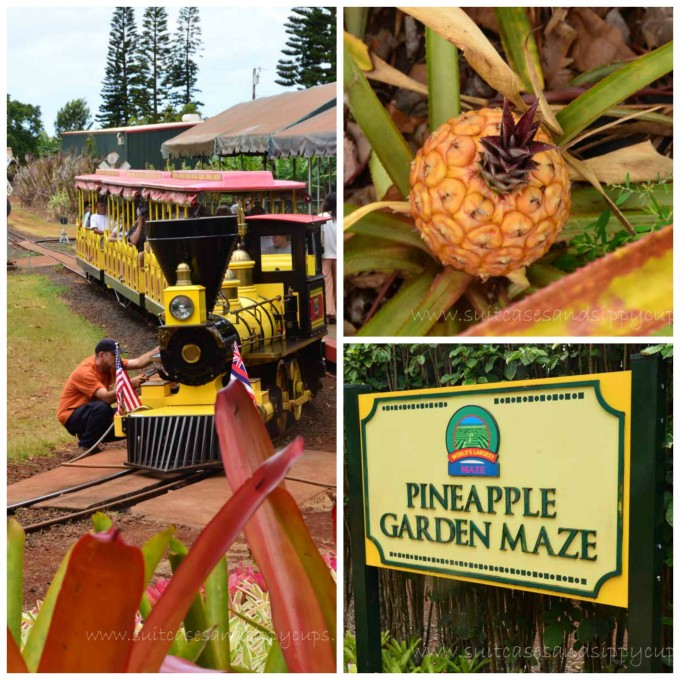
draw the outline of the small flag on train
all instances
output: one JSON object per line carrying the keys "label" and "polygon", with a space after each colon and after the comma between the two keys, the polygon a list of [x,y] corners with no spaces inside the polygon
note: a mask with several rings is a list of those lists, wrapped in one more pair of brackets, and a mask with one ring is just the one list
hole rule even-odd
{"label": "small flag on train", "polygon": [[116,377],[115,382],[115,387],[117,406],[117,414],[121,415],[127,412],[132,412],[141,406],[141,402],[121,361],[120,352],[118,343],[116,343],[115,360]]}
{"label": "small flag on train", "polygon": [[257,407],[257,401],[247,373],[246,367],[242,358],[236,341],[233,342],[233,357],[230,382],[236,380],[240,381],[247,391],[253,402]]}

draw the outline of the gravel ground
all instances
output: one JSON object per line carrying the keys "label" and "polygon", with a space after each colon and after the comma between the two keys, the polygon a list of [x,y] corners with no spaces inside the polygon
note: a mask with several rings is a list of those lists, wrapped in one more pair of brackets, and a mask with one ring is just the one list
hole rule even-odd
{"label": "gravel ground", "polygon": [[[117,303],[114,294],[87,283],[84,279],[61,267],[43,268],[39,272],[64,288],[62,299],[74,309],[102,329],[102,335],[118,339],[133,358],[157,345],[156,322],[131,306],[127,310]],[[60,562],[70,545],[92,527],[88,519],[31,533],[26,537],[24,598],[28,606],[43,597]],[[334,377],[327,375],[323,381],[323,388],[307,408],[301,421],[275,443],[280,447],[298,435],[304,436],[306,448],[330,451],[336,450],[336,382]],[[28,459],[18,463],[8,462],[8,484],[12,483],[55,467],[78,454],[75,439],[74,442],[55,450],[51,456]],[[138,545],[165,527],[161,524],[142,520],[123,511],[110,514],[129,542]],[[301,509],[306,517],[307,510],[316,517],[320,510],[327,515],[335,500],[335,494],[328,490]],[[26,509],[18,512],[16,516],[24,526],[60,515],[57,510],[36,510]],[[195,529],[177,526],[177,536],[190,546],[198,533]],[[247,546],[240,544],[236,551],[237,559],[248,559]]]}

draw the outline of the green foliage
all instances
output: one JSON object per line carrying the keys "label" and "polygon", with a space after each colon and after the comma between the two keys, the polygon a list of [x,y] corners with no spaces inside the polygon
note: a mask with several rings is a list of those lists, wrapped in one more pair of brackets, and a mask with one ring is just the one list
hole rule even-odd
{"label": "green foliage", "polygon": [[51,219],[58,222],[61,217],[66,217],[69,211],[70,205],[69,196],[65,189],[60,189],[49,198],[48,205],[48,211]]}
{"label": "green foliage", "polygon": [[673,344],[661,344],[648,347],[642,350],[641,354],[648,356],[660,353],[663,359],[673,358]]}
{"label": "green foliage", "polygon": [[96,142],[93,135],[88,135],[85,142],[85,146],[84,153],[88,158],[93,159],[96,154]]}
{"label": "green foliage", "polygon": [[537,377],[543,372],[547,376],[562,375],[561,366],[578,356],[578,347],[564,344],[508,346],[482,344],[478,345],[433,345],[425,344],[403,345],[372,345],[353,344],[345,347],[345,382],[369,384],[374,390],[416,389],[442,385],[467,385]]}
{"label": "green foliage", "polygon": [[[244,470],[242,483],[235,481],[234,469],[225,469],[234,492],[188,548],[174,537],[174,526],[150,538],[141,549],[122,540],[119,532],[101,512],[93,517],[93,525],[102,532],[84,534],[70,550],[53,578],[39,613],[27,621],[32,627],[21,650],[21,603],[23,592],[23,531],[12,519],[8,530],[9,672],[39,671],[44,672],[157,672],[181,665],[178,659],[184,659],[183,670],[201,671],[196,666],[224,671],[251,672],[255,662],[279,672],[332,672],[335,668],[335,582],[306,527],[293,498],[279,486],[295,461],[303,454],[301,439],[270,456],[273,446],[257,413],[246,406],[244,389],[225,389],[217,400],[215,418],[220,436],[224,427],[251,434],[248,444],[229,445],[229,454],[237,469]],[[278,546],[280,539],[291,547],[274,555],[271,546],[250,535],[250,545],[268,589],[268,597],[255,584],[259,577],[251,569],[233,573],[234,583],[230,583],[225,556],[244,527],[275,489],[287,507],[267,517],[258,517],[258,529]],[[166,550],[174,574],[162,585],[147,586]],[[290,587],[281,587],[281,582],[301,587],[306,594],[300,603],[290,596]],[[257,641],[250,631],[241,630],[232,641],[231,616],[243,630],[243,622],[253,627]],[[233,652],[248,666],[232,665]],[[97,636],[103,643],[92,647],[90,635]],[[320,610],[329,628],[319,628]],[[282,644],[271,644],[277,636]],[[256,451],[257,460],[248,459]]]}
{"label": "green foliage", "polygon": [[14,156],[19,163],[24,163],[26,155],[38,154],[38,138],[42,129],[41,114],[40,107],[27,104],[12,99],[8,93],[7,98],[7,146],[12,148]]}
{"label": "green foliage", "polygon": [[660,179],[656,182],[648,182],[640,184],[632,184],[628,176],[624,185],[610,185],[619,192],[614,202],[622,209],[633,199],[647,217],[644,224],[635,227],[635,236],[623,228],[611,233],[607,227],[613,212],[609,209],[603,210],[597,218],[585,226],[582,231],[571,240],[567,252],[559,256],[555,261],[554,265],[571,273],[577,268],[615,251],[627,243],[638,240],[647,234],[672,223],[673,216],[672,205],[664,205],[657,199],[657,192],[668,193],[671,189],[670,179]]}
{"label": "green foliage", "polygon": [[55,154],[60,151],[61,144],[58,138],[49,136],[45,130],[41,130],[37,140],[37,148],[36,148],[38,156],[47,156]]}
{"label": "green foliage", "polygon": [[[480,671],[489,664],[490,660],[482,658],[479,653],[472,656],[464,654],[455,654],[449,649],[442,649],[432,653],[422,653],[422,639],[411,637],[406,641],[399,641],[385,631],[381,635],[382,670],[386,673],[475,673]],[[356,637],[347,631],[344,638],[343,653],[345,672],[357,672]]]}
{"label": "green foliage", "polygon": [[199,107],[204,104],[197,100],[196,95],[201,91],[197,88],[198,70],[196,59],[202,52],[200,18],[198,7],[182,7],[179,13],[176,32],[173,42],[171,74],[172,85],[175,90],[171,96],[172,103],[176,106],[181,107],[192,103]]}
{"label": "green foliage", "polygon": [[97,118],[102,127],[112,127],[127,126],[142,112],[147,100],[144,79],[141,68],[140,48],[133,7],[117,7],[114,11],[111,23],[107,61],[101,95],[102,101]]}
{"label": "green foliage", "polygon": [[285,26],[289,38],[282,52],[285,57],[280,59],[277,65],[277,84],[289,87],[298,86],[299,89],[306,89],[317,85],[335,82],[336,76],[336,7],[295,7]]}
{"label": "green foliage", "polygon": [[92,124],[92,120],[89,108],[84,98],[78,98],[67,102],[58,112],[54,125],[57,137],[60,139],[63,132],[87,130],[91,128]]}

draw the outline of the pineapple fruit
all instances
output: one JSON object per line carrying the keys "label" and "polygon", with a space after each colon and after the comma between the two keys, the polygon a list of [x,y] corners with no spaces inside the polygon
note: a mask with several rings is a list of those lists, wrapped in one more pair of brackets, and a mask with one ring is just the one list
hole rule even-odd
{"label": "pineapple fruit", "polygon": [[420,234],[432,252],[444,264],[481,277],[508,275],[538,259],[550,248],[568,218],[570,206],[569,174],[564,160],[534,119],[536,103],[517,122],[506,99],[503,109],[484,109],[468,112],[448,121],[434,132],[417,154],[410,173],[411,211]]}

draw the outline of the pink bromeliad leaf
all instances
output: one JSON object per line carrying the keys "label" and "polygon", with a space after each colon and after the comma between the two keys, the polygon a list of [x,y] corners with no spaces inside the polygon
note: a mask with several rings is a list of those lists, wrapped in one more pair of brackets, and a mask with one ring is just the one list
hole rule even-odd
{"label": "pink bromeliad leaf", "polygon": [[[261,508],[245,526],[245,536],[259,569],[264,577],[270,597],[273,623],[289,672],[336,672],[335,656],[336,588],[334,581],[306,527],[297,504],[282,484],[272,492]],[[244,389],[237,383],[233,383],[218,393],[215,419],[226,475],[232,489],[238,488],[273,452],[273,446],[266,430]]]}
{"label": "pink bromeliad leaf", "polygon": [[[268,459],[260,466],[235,490],[233,495],[203,530],[155,605],[145,623],[142,636],[133,644],[128,670],[132,672],[157,672],[161,667],[170,647],[172,638],[178,629],[196,593],[218,561],[228,550],[233,541],[264,500],[281,482],[293,462],[302,455],[302,441],[296,440],[285,449]],[[222,409],[229,410],[238,422],[241,418],[249,421],[248,412],[257,416],[244,389],[238,385],[242,393],[232,390],[230,398],[224,400],[216,406],[216,419]]]}

